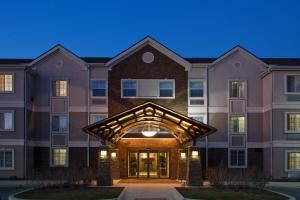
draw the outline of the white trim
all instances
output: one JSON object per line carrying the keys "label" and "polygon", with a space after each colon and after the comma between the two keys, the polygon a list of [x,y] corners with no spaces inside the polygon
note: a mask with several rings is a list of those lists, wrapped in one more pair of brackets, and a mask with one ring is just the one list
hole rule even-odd
{"label": "white trim", "polygon": [[287,122],[288,118],[288,114],[299,114],[300,116],[300,112],[285,112],[284,115],[284,127],[285,133],[299,133],[300,136],[300,131],[292,131],[288,130],[288,126]]}
{"label": "white trim", "polygon": [[205,106],[189,106],[188,109],[188,113],[192,115],[195,114],[202,113],[206,113],[207,111],[207,107]]}
{"label": "white trim", "polygon": [[0,146],[6,146],[4,145],[11,146],[24,146],[24,139],[0,139]]}
{"label": "white trim", "polygon": [[289,147],[296,148],[300,148],[300,141],[298,140],[274,140],[272,143],[274,148],[275,147]]}
{"label": "white trim", "polygon": [[296,150],[285,150],[285,172],[300,172],[300,169],[288,169],[288,156],[287,158],[288,153],[294,153],[292,152],[296,153],[300,153],[300,149]]}
{"label": "white trim", "polygon": [[12,113],[12,129],[0,129],[0,134],[4,132],[14,132],[15,130],[15,111],[13,110],[0,110],[0,113]]}
{"label": "white trim", "polygon": [[186,71],[189,71],[192,65],[192,64],[187,61],[167,48],[162,45],[158,42],[148,36],[128,49],[124,51],[106,63],[105,64],[106,67],[109,67],[109,70],[111,70],[113,66],[124,60],[126,58],[133,54],[135,52],[139,50],[143,47],[147,45],[149,45],[151,46],[163,54],[167,56],[176,62],[184,67]]}
{"label": "white trim", "polygon": [[15,168],[15,150],[10,148],[2,148],[1,147],[0,152],[2,151],[3,152],[11,151],[12,153],[12,167],[0,167],[0,171],[5,170],[14,170]]}
{"label": "white trim", "polygon": [[[228,168],[247,168],[248,164],[248,149],[246,148],[229,148],[228,151]],[[231,162],[231,152],[232,150],[245,151],[245,164],[241,166],[232,166],[230,160]]]}
{"label": "white trim", "polygon": [[[108,108],[107,105],[102,105],[104,106],[90,106],[90,112],[95,112],[106,113],[108,112]],[[88,107],[86,106],[70,106],[69,109],[69,113],[76,112],[88,112]],[[50,112],[50,107],[48,106],[34,106],[31,110],[35,112]]]}
{"label": "white trim", "polygon": [[247,55],[254,60],[260,64],[265,67],[269,66],[265,63],[260,59],[259,59],[251,53],[246,50],[243,48],[239,46],[237,46],[227,52],[222,56],[218,58],[218,59],[213,62],[209,64],[210,66],[215,65],[224,59],[228,57],[234,53],[240,51],[244,52]]}

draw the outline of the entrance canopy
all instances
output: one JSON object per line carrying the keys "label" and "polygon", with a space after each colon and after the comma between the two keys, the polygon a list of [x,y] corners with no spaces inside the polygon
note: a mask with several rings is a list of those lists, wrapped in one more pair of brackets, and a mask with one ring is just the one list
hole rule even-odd
{"label": "entrance canopy", "polygon": [[105,141],[116,143],[130,130],[136,128],[141,128],[146,127],[157,128],[162,127],[170,130],[170,133],[182,144],[194,140],[194,141],[199,137],[203,137],[215,132],[216,130],[215,128],[203,123],[202,123],[184,115],[152,102],[147,102],[128,110],[85,127],[82,129],[87,133],[102,139],[105,143]]}

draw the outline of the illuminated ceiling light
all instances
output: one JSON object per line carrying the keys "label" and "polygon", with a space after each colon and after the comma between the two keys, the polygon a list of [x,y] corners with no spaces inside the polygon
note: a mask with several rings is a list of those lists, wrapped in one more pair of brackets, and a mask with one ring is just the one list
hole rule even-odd
{"label": "illuminated ceiling light", "polygon": [[150,125],[151,124],[149,124],[146,129],[142,130],[141,132],[144,136],[148,137],[152,137],[156,135],[157,134],[157,130],[153,129],[152,130]]}

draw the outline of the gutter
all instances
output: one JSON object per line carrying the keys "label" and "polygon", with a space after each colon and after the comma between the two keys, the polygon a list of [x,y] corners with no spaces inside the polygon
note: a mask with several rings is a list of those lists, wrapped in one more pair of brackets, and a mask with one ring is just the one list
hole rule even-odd
{"label": "gutter", "polygon": [[[87,68],[87,73],[88,85],[87,100],[87,110],[88,117],[87,121],[89,126],[90,122],[90,65],[88,65]],[[87,153],[87,167],[89,167],[90,159],[90,136],[88,133],[88,138]]]}
{"label": "gutter", "polygon": [[24,178],[28,177],[27,176],[27,71],[25,68],[24,73],[24,112],[23,110],[24,114]]}

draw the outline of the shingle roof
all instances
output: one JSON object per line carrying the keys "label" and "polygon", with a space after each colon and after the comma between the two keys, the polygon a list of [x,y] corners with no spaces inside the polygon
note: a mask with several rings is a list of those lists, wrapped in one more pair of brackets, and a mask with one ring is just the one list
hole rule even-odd
{"label": "shingle roof", "polygon": [[[261,60],[267,64],[281,66],[300,66],[300,58],[260,58]],[[0,58],[0,64],[16,65],[21,64],[26,64],[31,62],[35,59],[27,58],[20,58],[22,59],[16,58]],[[81,57],[81,59],[88,63],[105,63],[112,59],[111,57]],[[206,58],[197,57],[193,57],[191,58],[185,58],[188,62],[193,63],[211,63],[217,59],[218,58],[210,58],[206,57]]]}

